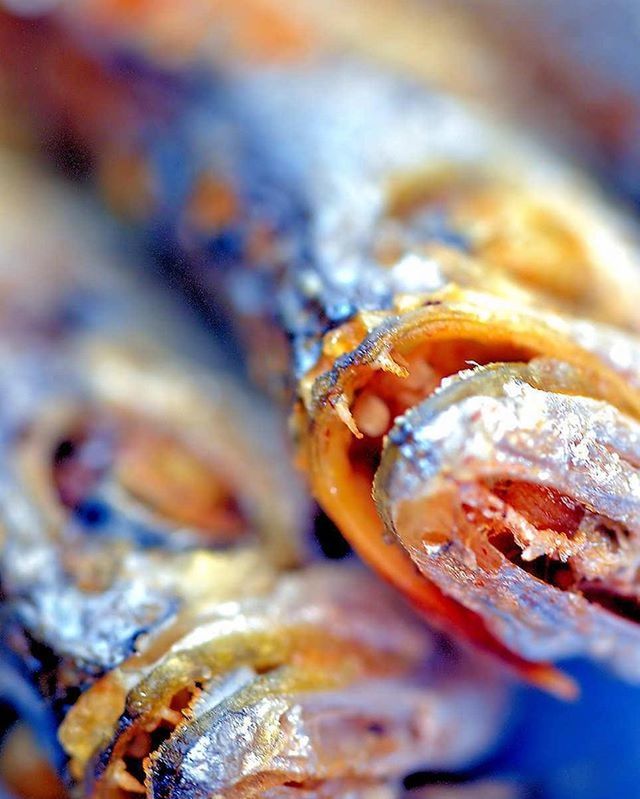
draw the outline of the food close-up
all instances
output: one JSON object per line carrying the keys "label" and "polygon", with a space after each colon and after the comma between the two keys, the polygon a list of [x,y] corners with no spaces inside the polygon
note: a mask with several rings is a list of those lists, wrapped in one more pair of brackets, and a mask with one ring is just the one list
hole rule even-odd
{"label": "food close-up", "polygon": [[640,10],[632,1],[370,0],[0,0],[0,798],[17,799],[640,799],[640,153],[635,139],[640,119]]}

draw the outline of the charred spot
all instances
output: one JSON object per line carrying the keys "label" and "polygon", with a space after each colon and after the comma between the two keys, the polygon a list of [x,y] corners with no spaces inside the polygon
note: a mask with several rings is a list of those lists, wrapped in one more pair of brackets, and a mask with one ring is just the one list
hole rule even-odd
{"label": "charred spot", "polygon": [[39,694],[48,700],[53,718],[59,722],[89,684],[90,679],[71,663],[62,661],[52,648],[38,640],[19,624],[15,623],[3,629],[2,634],[5,651],[2,655],[13,663],[13,654],[19,658],[20,666],[16,665],[16,671],[20,673],[25,683],[33,687]]}
{"label": "charred spot", "polygon": [[76,449],[76,442],[70,439],[66,439],[59,443],[54,450],[53,459],[55,464],[67,461],[74,456]]}

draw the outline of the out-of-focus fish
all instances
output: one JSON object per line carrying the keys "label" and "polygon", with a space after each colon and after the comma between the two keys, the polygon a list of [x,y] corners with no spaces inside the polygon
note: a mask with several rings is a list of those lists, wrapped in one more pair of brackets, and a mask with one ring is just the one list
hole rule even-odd
{"label": "out-of-focus fish", "polygon": [[[270,590],[249,598],[241,576],[229,561],[228,570],[237,577],[236,599],[222,601],[215,585],[166,620],[163,630],[140,637],[134,653],[112,670],[86,684],[78,697],[79,668],[48,671],[44,658],[37,676],[42,691],[53,685],[58,697],[48,697],[60,714],[61,692],[66,686],[63,721],[58,732],[65,757],[58,765],[82,795],[97,797],[147,796],[151,797],[272,796],[399,798],[402,776],[417,770],[449,771],[473,763],[491,743],[502,723],[506,695],[501,677],[491,666],[446,647],[404,610],[392,594],[358,567],[338,565],[309,567],[279,578]],[[11,787],[20,787],[21,763],[40,766],[42,798],[62,795],[45,758],[30,745],[14,765]],[[47,650],[49,667],[55,660],[55,641],[31,639],[31,662]],[[26,684],[26,677],[0,673],[0,690],[12,687],[11,703]],[[46,732],[29,703],[18,708],[42,737]],[[12,754],[9,744],[0,754],[0,775]],[[13,647],[19,648],[20,631],[12,630]]]}
{"label": "out-of-focus fish", "polygon": [[[162,636],[150,639],[137,655],[94,684],[68,713],[59,735],[71,759],[71,771],[92,796],[111,796],[114,789],[144,793],[154,797],[271,796],[305,788],[311,796],[363,794],[418,767],[436,769],[454,767],[470,760],[487,745],[500,717],[500,689],[490,671],[474,680],[464,664],[451,662],[440,677],[432,670],[438,659],[431,636],[405,617],[381,587],[357,569],[337,566],[312,568],[281,579],[272,592],[260,598],[193,606],[190,615],[178,617]],[[373,590],[377,597],[374,609],[369,599]]]}
{"label": "out-of-focus fish", "polygon": [[[279,423],[252,404],[226,372],[178,361],[162,340],[188,350],[191,333],[179,310],[145,283],[125,274],[110,250],[109,237],[75,195],[43,172],[2,153],[4,182],[0,276],[2,290],[0,373],[3,398],[0,414],[2,547],[1,556],[3,594],[23,627],[54,650],[57,658],[94,675],[114,666],[133,651],[138,635],[162,625],[169,616],[214,581],[220,599],[237,594],[240,581],[248,593],[269,585],[277,569],[301,562],[305,504],[278,434]],[[33,221],[41,219],[38,237],[32,235]],[[203,358],[195,333],[194,357]]]}
{"label": "out-of-focus fish", "polygon": [[[76,196],[54,183],[49,176],[3,153],[1,162],[7,188],[2,201],[3,245],[0,257],[3,404],[2,408],[3,492],[17,502],[20,495],[57,535],[131,538],[176,549],[262,544],[275,563],[288,566],[300,559],[299,531],[305,525],[302,493],[290,470],[277,419],[213,360],[214,370],[204,365],[216,351],[187,320],[181,308],[135,273],[127,275],[123,264],[116,259],[108,236]],[[40,219],[38,237],[32,234],[33,217]]]}

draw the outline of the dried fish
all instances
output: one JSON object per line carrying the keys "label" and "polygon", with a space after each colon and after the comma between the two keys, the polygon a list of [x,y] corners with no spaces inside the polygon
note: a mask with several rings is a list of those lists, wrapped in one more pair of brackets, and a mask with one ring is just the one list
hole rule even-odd
{"label": "dried fish", "polygon": [[[131,656],[143,636],[164,628],[177,613],[203,595],[218,601],[261,593],[273,586],[278,569],[300,563],[304,553],[305,503],[279,434],[279,423],[240,389],[219,366],[214,371],[180,359],[161,344],[171,340],[203,362],[202,350],[179,310],[145,281],[122,272],[107,233],[75,194],[46,173],[4,152],[0,156],[4,178],[0,280],[2,284],[0,375],[3,398],[0,410],[0,514],[2,518],[0,569],[3,596],[2,641],[28,665],[42,698],[50,704],[55,724],[84,688]],[[32,235],[33,215],[43,220],[39,238]]]}
{"label": "dried fish", "polygon": [[376,499],[389,529],[393,529],[422,572],[445,591],[476,611],[509,647],[532,659],[555,659],[581,654],[610,661],[619,672],[638,679],[637,572],[635,504],[640,434],[639,423],[603,400],[596,386],[566,364],[536,358],[527,365],[503,364],[471,369],[445,381],[434,395],[397,420],[387,439],[376,479]]}
{"label": "dried fish", "polygon": [[271,591],[261,596],[219,602],[214,592],[175,616],[162,632],[141,639],[134,655],[93,683],[69,705],[59,732],[73,782],[87,795],[98,797],[264,796],[353,797],[400,797],[400,780],[407,772],[419,769],[449,770],[473,762],[486,748],[501,725],[506,696],[501,676],[489,665],[440,647],[441,642],[403,610],[396,598],[356,566],[315,566],[281,578]]}
{"label": "dried fish", "polygon": [[[494,667],[445,648],[436,636],[399,606],[397,598],[355,566],[309,567],[283,574],[281,569],[299,564],[303,554],[304,510],[284,447],[270,449],[268,428],[251,433],[266,418],[231,386],[219,386],[222,373],[179,360],[163,340],[189,337],[176,317],[175,328],[154,336],[154,311],[171,320],[150,290],[115,273],[106,250],[88,235],[85,212],[52,177],[2,156],[14,186],[15,207],[2,221],[42,212],[56,237],[33,248],[26,225],[12,227],[11,259],[0,275],[7,288],[2,298],[5,327],[0,355],[0,448],[1,579],[2,589],[0,693],[42,738],[56,731],[63,753],[53,745],[45,754],[80,794],[96,797],[290,796],[392,797],[399,795],[403,775],[418,768],[456,768],[480,756],[500,727],[506,696],[503,677]],[[26,256],[31,267],[25,280],[8,267]],[[135,313],[140,296],[152,305]],[[97,272],[88,258],[96,247]],[[59,264],[53,244],[62,242]],[[66,315],[61,308],[85,311]]]}
{"label": "dried fish", "polygon": [[[127,210],[150,230],[167,231],[185,256],[192,280],[211,294],[222,289],[257,366],[280,389],[284,381],[295,396],[294,429],[300,459],[320,503],[362,555],[436,623],[501,656],[531,678],[560,692],[569,690],[561,678],[538,660],[571,652],[594,651],[588,634],[576,642],[572,618],[554,625],[544,646],[521,625],[517,636],[502,621],[496,602],[482,608],[442,572],[437,580],[424,568],[419,573],[392,518],[398,497],[379,481],[377,511],[370,493],[378,467],[395,452],[384,440],[399,418],[408,426],[421,424],[420,410],[446,379],[477,365],[557,361],[574,370],[586,400],[602,402],[610,418],[636,420],[640,410],[635,369],[638,358],[639,253],[636,227],[569,164],[447,96],[316,42],[294,54],[254,51],[256,59],[234,58],[224,45],[212,55],[204,77],[174,63],[113,15],[98,50],[87,44],[100,27],[99,2],[86,14],[65,3],[39,27],[8,20],[5,35],[9,53],[26,53],[34,63],[73,47],[78,69],[66,80],[57,79],[54,96],[39,71],[15,57],[20,77],[70,122],[73,134],[91,154],[108,196],[128,199],[131,173],[141,178]],[[632,629],[599,602],[593,611],[618,637],[608,651],[618,666]],[[144,66],[123,76],[108,68],[110,58],[122,45],[146,59]],[[520,569],[524,594],[551,590],[539,577]],[[117,98],[123,133],[113,141],[113,104],[103,98]],[[158,89],[159,77],[169,75],[173,88]],[[221,7],[219,22],[237,18]],[[544,502],[555,507],[558,496],[546,493]],[[574,412],[566,401],[561,413]]]}
{"label": "dried fish", "polygon": [[[181,364],[159,345],[164,337],[186,345],[189,327],[161,296],[157,305],[175,325],[159,334],[143,301],[135,314],[135,293],[155,305],[155,292],[144,282],[120,274],[117,258],[110,260],[109,237],[75,195],[45,173],[4,153],[1,157],[6,184],[1,272],[3,337],[0,366],[3,400],[0,413],[2,548],[0,554],[3,594],[9,611],[3,637],[29,661],[47,660],[53,682],[43,693],[60,706],[80,687],[130,655],[139,636],[161,626],[188,601],[214,586],[219,598],[258,591],[270,585],[278,568],[301,560],[305,510],[284,448],[276,446],[278,424],[256,409],[254,422],[262,426],[264,437],[253,436],[249,401],[229,380],[224,388],[201,366]],[[35,239],[30,231],[34,214],[43,218],[41,236]],[[29,264],[23,271],[14,269],[17,262]],[[56,654],[45,658],[42,647]]]}
{"label": "dried fish", "polygon": [[[450,661],[439,677],[434,668],[439,659],[432,635],[409,618],[374,581],[356,568],[334,566],[313,568],[282,578],[272,592],[263,597],[229,602],[202,604],[176,620],[166,633],[92,686],[65,717],[59,736],[71,760],[71,771],[92,796],[112,796],[117,789],[156,797],[285,796],[296,790],[306,790],[309,796],[363,795],[417,768],[452,768],[477,756],[498,726],[503,698],[495,674],[485,669],[473,678],[464,661]],[[373,591],[376,597],[375,608],[369,600]]]}

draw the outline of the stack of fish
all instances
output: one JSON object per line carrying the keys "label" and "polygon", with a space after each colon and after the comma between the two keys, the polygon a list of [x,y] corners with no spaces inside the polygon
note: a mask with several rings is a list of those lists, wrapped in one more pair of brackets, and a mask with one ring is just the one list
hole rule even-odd
{"label": "stack of fish", "polygon": [[[291,411],[296,456],[316,500],[360,555],[434,627],[473,647],[473,677],[461,654],[439,675],[438,640],[373,578],[350,566],[300,566],[302,526],[285,448],[268,456],[246,426],[255,411],[217,391],[221,380],[192,373],[159,348],[174,312],[150,313],[150,288],[93,286],[97,271],[54,277],[44,256],[36,279],[39,304],[23,312],[33,288],[12,284],[2,302],[7,323],[5,448],[3,585],[7,598],[7,641],[44,696],[68,758],[67,775],[90,796],[210,797],[215,796],[380,796],[411,770],[453,768],[480,752],[498,726],[501,682],[480,651],[557,694],[570,695],[575,686],[549,662],[580,654],[604,662],[627,679],[640,683],[640,321],[640,246],[635,222],[572,164],[473,106],[343,48],[284,0],[218,3],[93,0],[81,5],[63,2],[36,19],[4,13],[0,27],[6,70],[48,147],[80,155],[110,201],[211,305],[232,319],[257,381]],[[141,362],[130,354],[137,336],[151,338],[156,351]],[[99,313],[86,298],[94,291],[101,297]]]}
{"label": "stack of fish", "polygon": [[[28,795],[59,796],[63,788],[44,767],[47,761],[82,795],[105,796],[394,796],[404,774],[420,769],[450,770],[477,757],[491,742],[501,723],[505,689],[496,670],[450,651],[358,566],[309,564],[304,543],[306,507],[276,418],[224,371],[182,311],[116,256],[110,236],[80,197],[42,170],[3,152],[2,321],[2,556],[3,616],[2,699],[16,723],[6,731],[2,771],[10,788]],[[41,219],[38,238],[32,236],[32,219]]]}

